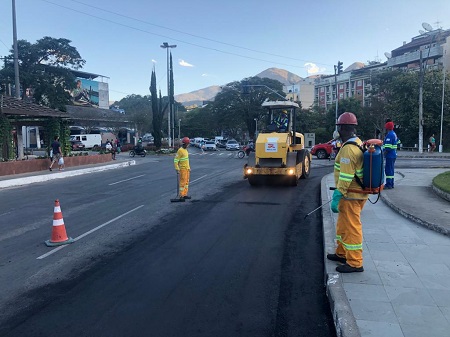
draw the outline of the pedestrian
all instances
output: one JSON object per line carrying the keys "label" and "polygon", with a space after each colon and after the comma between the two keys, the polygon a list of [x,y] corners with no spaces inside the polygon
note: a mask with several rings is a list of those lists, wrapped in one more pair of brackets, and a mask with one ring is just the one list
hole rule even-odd
{"label": "pedestrian", "polygon": [[55,136],[54,139],[54,140],[51,145],[52,149],[52,159],[51,163],[49,167],[49,170],[52,171],[52,167],[55,162],[58,162],[59,168],[59,170],[62,170],[64,165],[64,163],[60,164],[60,159],[62,158],[62,154],[61,147],[59,140],[59,136]]}
{"label": "pedestrian", "polygon": [[187,147],[189,146],[190,140],[187,136],[182,139],[182,146],[178,150],[174,159],[174,166],[178,176],[179,174],[179,191],[178,195],[180,199],[191,199],[191,196],[188,196],[188,191],[190,175],[189,155],[188,154]]}
{"label": "pedestrian", "polygon": [[384,188],[387,189],[394,189],[394,167],[397,156],[398,138],[396,134],[393,130],[394,128],[394,124],[392,121],[388,121],[385,125],[386,133],[387,131],[383,144],[385,160],[385,170],[386,182]]}
{"label": "pedestrian", "polygon": [[[341,273],[363,272],[362,239],[363,241],[362,225],[360,217],[361,212],[368,198],[368,194],[362,193],[362,187],[356,182],[356,175],[362,181],[363,157],[363,153],[360,148],[363,143],[356,135],[357,118],[352,112],[344,112],[338,119],[337,124],[340,137],[343,143],[335,160],[334,169],[334,177],[336,188],[333,194],[331,209],[334,213],[338,213],[336,228],[336,234],[337,246],[334,254],[327,254],[327,259],[342,263],[342,265],[337,266],[336,270]],[[351,142],[353,143],[346,146],[346,142]]]}
{"label": "pedestrian", "polygon": [[112,142],[112,146],[111,151],[113,161],[114,160],[116,160],[117,144],[116,142]]}
{"label": "pedestrian", "polygon": [[430,147],[429,152],[434,152],[434,151],[436,147],[436,141],[433,133],[432,135],[429,139],[429,143]]}

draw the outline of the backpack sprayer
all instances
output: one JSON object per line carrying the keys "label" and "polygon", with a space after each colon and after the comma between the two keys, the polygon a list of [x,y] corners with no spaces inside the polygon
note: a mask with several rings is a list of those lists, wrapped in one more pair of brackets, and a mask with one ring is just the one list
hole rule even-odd
{"label": "backpack sprayer", "polygon": [[[348,189],[348,192],[367,194],[378,194],[377,200],[373,203],[369,198],[369,200],[373,205],[379,200],[380,194],[384,187],[384,165],[383,152],[381,147],[382,145],[382,141],[378,139],[370,139],[365,142],[363,147],[359,146],[356,142],[345,142],[342,147],[349,144],[357,146],[363,153],[363,181],[355,174],[355,179],[362,189]],[[303,217],[305,219],[311,214],[315,212],[332,201],[332,199],[318,207]],[[335,190],[337,187],[330,187],[330,190]]]}

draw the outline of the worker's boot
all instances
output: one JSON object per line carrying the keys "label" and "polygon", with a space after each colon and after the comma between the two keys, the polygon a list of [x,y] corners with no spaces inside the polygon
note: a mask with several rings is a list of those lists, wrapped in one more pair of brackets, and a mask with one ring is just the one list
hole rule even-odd
{"label": "worker's boot", "polygon": [[358,267],[353,267],[347,264],[343,264],[345,265],[340,265],[336,267],[336,271],[340,272],[341,273],[346,273],[359,272],[363,272],[364,270],[364,268],[362,267],[356,268]]}
{"label": "worker's boot", "polygon": [[327,259],[329,259],[329,260],[338,262],[346,264],[344,263],[346,263],[346,259],[345,257],[341,257],[336,254],[327,254]]}
{"label": "worker's boot", "polygon": [[187,196],[187,195],[182,198],[186,199],[191,199],[191,196]]}

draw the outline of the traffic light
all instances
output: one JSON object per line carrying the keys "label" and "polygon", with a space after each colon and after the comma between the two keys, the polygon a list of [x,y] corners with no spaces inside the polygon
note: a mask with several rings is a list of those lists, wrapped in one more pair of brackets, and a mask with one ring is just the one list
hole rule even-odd
{"label": "traffic light", "polygon": [[338,60],[337,68],[337,72],[338,74],[342,73],[343,69],[342,64],[343,66],[343,62],[339,61]]}

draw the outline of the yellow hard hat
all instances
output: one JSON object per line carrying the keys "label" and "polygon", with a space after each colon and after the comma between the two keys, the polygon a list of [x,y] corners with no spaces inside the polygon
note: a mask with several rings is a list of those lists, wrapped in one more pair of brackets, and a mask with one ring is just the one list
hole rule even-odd
{"label": "yellow hard hat", "polygon": [[287,114],[288,113],[287,110],[282,110],[282,113]]}

